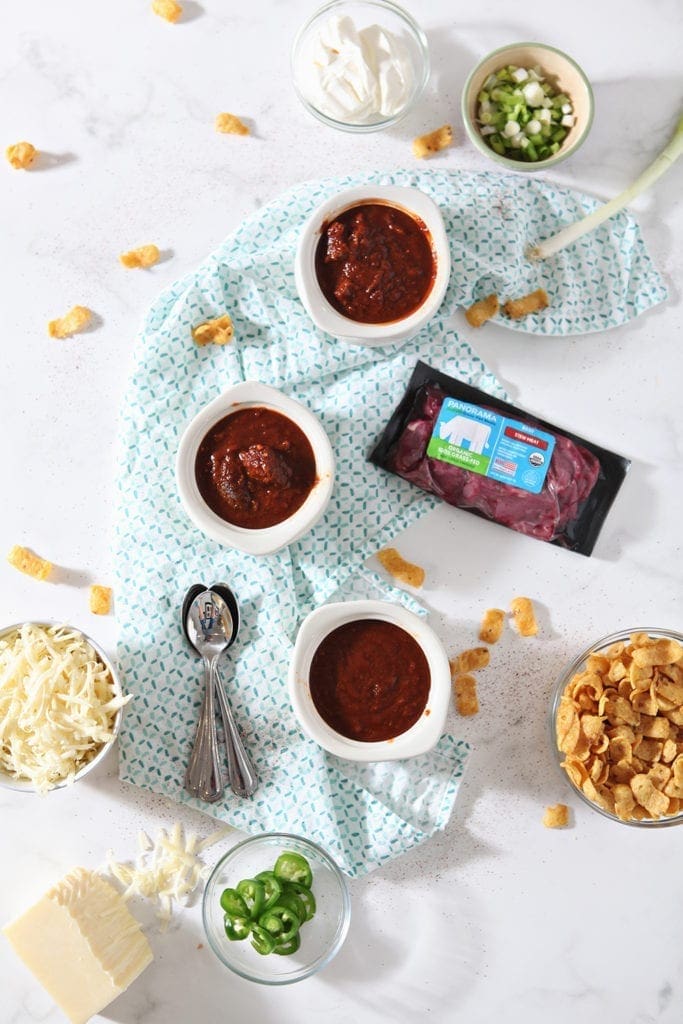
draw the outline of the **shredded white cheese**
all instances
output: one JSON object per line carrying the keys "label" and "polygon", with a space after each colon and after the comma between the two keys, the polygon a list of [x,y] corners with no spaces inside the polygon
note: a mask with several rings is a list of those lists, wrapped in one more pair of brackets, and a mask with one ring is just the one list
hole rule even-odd
{"label": "shredded white cheese", "polygon": [[125,900],[133,896],[141,896],[156,903],[157,917],[164,928],[170,922],[174,902],[182,906],[187,905],[200,882],[207,877],[211,869],[200,861],[200,853],[233,831],[229,826],[202,840],[194,833],[185,834],[181,824],[176,822],[170,831],[162,828],[153,843],[143,830],[138,835],[138,855],[134,864],[114,862],[113,851],[108,852],[107,870],[124,888],[122,895]]}
{"label": "shredded white cheese", "polygon": [[13,778],[30,782],[38,792],[44,793],[60,782],[71,783],[76,775],[113,736],[114,721],[118,710],[131,698],[116,695],[111,674],[94,649],[81,633],[63,626],[42,627],[34,624],[26,624],[0,640],[0,767]]}

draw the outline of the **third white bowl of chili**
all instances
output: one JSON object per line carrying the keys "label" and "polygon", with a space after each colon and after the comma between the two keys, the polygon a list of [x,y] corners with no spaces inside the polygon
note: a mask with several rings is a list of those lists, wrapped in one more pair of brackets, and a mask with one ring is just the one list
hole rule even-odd
{"label": "third white bowl of chili", "polygon": [[438,742],[444,726],[450,694],[450,671],[447,657],[439,639],[423,619],[399,605],[377,601],[358,601],[329,604],[316,610],[304,620],[298,634],[290,666],[289,688],[293,709],[304,732],[330,753],[354,761],[385,761],[414,756],[426,752]]}

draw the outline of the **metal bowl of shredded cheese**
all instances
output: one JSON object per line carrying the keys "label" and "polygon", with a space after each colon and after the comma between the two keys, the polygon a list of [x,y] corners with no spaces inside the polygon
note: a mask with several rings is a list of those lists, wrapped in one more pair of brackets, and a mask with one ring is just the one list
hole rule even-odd
{"label": "metal bowl of shredded cheese", "polygon": [[0,631],[0,785],[13,789],[42,793],[69,785],[86,775],[104,758],[115,742],[120,728],[122,709],[131,697],[123,695],[115,668],[99,646],[79,630],[67,625],[29,622],[8,627]]}

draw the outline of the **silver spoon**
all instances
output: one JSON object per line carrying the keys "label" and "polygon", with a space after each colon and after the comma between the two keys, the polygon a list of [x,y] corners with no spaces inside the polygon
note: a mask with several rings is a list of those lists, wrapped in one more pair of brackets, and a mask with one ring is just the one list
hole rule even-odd
{"label": "silver spoon", "polygon": [[[247,797],[252,796],[258,785],[258,778],[245,748],[232,714],[223,683],[218,672],[218,665],[216,661],[213,677],[223,723],[228,763],[228,774],[231,788],[238,796]],[[223,623],[228,641],[226,649],[234,643],[239,629],[239,609],[236,597],[226,584],[214,584],[210,590],[205,592],[210,594],[214,605],[215,612]],[[196,590],[204,590],[196,585],[188,591],[183,607],[184,613],[199,596]],[[186,634],[192,643],[188,629],[189,615],[184,614],[183,618]]]}
{"label": "silver spoon", "polygon": [[[201,708],[193,747],[185,775],[185,789],[189,794],[207,802],[214,802],[222,796],[224,789],[221,776],[215,718],[215,684],[216,666],[222,652],[227,648],[232,631],[232,621],[222,619],[212,591],[203,590],[191,600],[186,619],[187,636],[190,642],[203,659],[204,667],[205,693]],[[225,603],[221,602],[226,611]]]}
{"label": "silver spoon", "polygon": [[[233,715],[222,679],[216,669],[215,676],[215,684],[223,724],[228,762],[228,775],[231,788],[236,795],[243,797],[251,797],[258,786],[258,778],[252,763],[247,753]],[[225,584],[215,584],[211,589],[215,602],[225,608],[225,618],[232,618],[233,628],[228,646],[232,645],[236,639],[239,627],[239,610],[236,597]]]}

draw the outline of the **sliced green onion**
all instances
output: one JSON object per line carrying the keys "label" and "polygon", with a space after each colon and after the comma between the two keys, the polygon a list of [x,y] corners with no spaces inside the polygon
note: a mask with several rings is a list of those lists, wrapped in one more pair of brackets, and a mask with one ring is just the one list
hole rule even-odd
{"label": "sliced green onion", "polygon": [[[568,121],[563,125],[561,120],[575,117],[571,101],[566,94],[557,92],[553,85],[544,79],[540,71],[508,65],[489,77],[478,94],[477,123],[486,130],[481,133],[490,148],[498,154],[512,159],[536,162],[547,158],[555,152],[550,150],[551,143],[559,143],[566,137],[568,129],[572,127]],[[527,145],[520,140],[527,136],[533,145]],[[530,123],[534,130],[526,134],[525,129]],[[489,131],[492,126],[496,132]]]}

